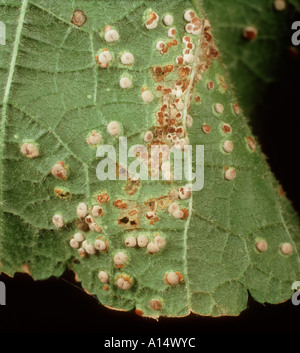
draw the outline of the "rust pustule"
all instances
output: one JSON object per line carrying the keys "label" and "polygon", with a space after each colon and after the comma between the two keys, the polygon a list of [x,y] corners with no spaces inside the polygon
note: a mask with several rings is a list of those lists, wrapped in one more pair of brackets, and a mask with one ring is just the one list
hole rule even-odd
{"label": "rust pustule", "polygon": [[174,68],[173,65],[167,65],[165,66],[156,66],[152,68],[153,77],[154,81],[159,82],[163,80],[169,73],[173,71]]}
{"label": "rust pustule", "polygon": [[119,199],[115,201],[114,200],[114,205],[115,207],[124,209],[127,208],[127,204],[125,203],[123,203],[123,201]]}
{"label": "rust pustule", "polygon": [[178,70],[178,72],[181,78],[183,78],[187,76],[191,73],[191,68],[188,66],[182,66],[184,67],[179,67]]}
{"label": "rust pustule", "polygon": [[162,306],[161,302],[157,300],[153,299],[152,299],[149,304],[152,309],[157,311],[161,310]]}
{"label": "rust pustule", "polygon": [[118,224],[121,226],[125,227],[125,229],[133,229],[137,228],[139,224],[138,217],[138,209],[136,208],[131,208],[135,206],[130,205],[130,209],[123,211],[123,212],[118,220]]}
{"label": "rust pustule", "polygon": [[229,124],[225,123],[222,125],[222,130],[226,133],[230,133],[232,130],[231,126]]}
{"label": "rust pustule", "polygon": [[207,84],[207,86],[208,90],[212,90],[214,87],[214,82],[213,81],[209,81]]}
{"label": "rust pustule", "polygon": [[135,309],[135,313],[140,316],[143,316],[143,311],[139,309]]}
{"label": "rust pustule", "polygon": [[69,191],[63,188],[56,188],[58,187],[54,188],[54,192],[56,196],[57,196],[61,199],[67,200],[65,199],[70,199],[72,195]]}
{"label": "rust pustule", "polygon": [[72,23],[76,26],[79,27],[83,26],[86,23],[87,19],[87,18],[85,14],[82,10],[75,10],[73,13],[73,18],[72,16],[71,23]]}
{"label": "rust pustule", "polygon": [[251,151],[255,152],[256,148],[256,144],[253,138],[249,136],[247,137],[246,138],[248,146],[249,147]]}
{"label": "rust pustule", "polygon": [[183,214],[182,220],[184,220],[188,218],[189,214],[189,210],[185,208],[184,208],[180,210],[184,213]]}
{"label": "rust pustule", "polygon": [[196,97],[195,95],[195,101],[196,103],[200,103],[201,102],[201,98],[198,94]]}
{"label": "rust pustule", "polygon": [[209,57],[212,59],[217,59],[219,55],[219,53],[217,49],[213,48],[211,48],[209,52]]}
{"label": "rust pustule", "polygon": [[97,201],[99,204],[106,203],[109,201],[109,197],[107,193],[105,193],[97,195],[96,200],[97,198]]}
{"label": "rust pustule", "polygon": [[211,132],[211,127],[209,126],[211,125],[205,124],[201,126],[203,127],[202,128],[203,132],[207,134]]}
{"label": "rust pustule", "polygon": [[243,31],[243,36],[245,40],[252,41],[257,37],[258,33],[257,29],[256,28],[252,26],[247,26],[249,27],[245,27]]}

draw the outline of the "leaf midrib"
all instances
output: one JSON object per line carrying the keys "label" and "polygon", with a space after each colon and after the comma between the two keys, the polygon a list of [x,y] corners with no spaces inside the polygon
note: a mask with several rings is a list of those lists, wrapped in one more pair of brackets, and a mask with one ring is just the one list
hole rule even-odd
{"label": "leaf midrib", "polygon": [[[189,225],[191,220],[192,215],[193,203],[193,191],[191,194],[189,202],[189,206],[188,210],[189,212],[184,229],[183,240],[183,245],[184,275],[187,293],[187,298],[188,310],[191,311],[191,295],[190,284],[188,276],[188,265],[187,261],[188,255],[188,245],[187,245]],[[197,73],[198,59],[201,53],[201,41],[203,33],[203,26],[200,35],[199,33],[199,38],[197,44],[198,48],[195,52],[195,59],[192,67],[190,83],[186,95],[186,99],[184,104],[183,115],[183,122],[185,130],[187,131],[186,118],[188,114],[189,96],[192,94],[195,77]],[[192,161],[188,160],[188,171],[189,179],[192,175]],[[188,154],[188,158],[190,159],[190,153]]]}

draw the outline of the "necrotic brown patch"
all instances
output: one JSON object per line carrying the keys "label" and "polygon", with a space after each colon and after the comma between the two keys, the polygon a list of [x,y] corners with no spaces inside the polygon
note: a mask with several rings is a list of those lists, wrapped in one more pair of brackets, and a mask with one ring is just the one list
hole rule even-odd
{"label": "necrotic brown patch", "polygon": [[85,14],[82,10],[75,10],[73,13],[73,18],[72,16],[71,23],[72,23],[76,26],[79,27],[83,26],[86,23],[87,19],[87,18]]}

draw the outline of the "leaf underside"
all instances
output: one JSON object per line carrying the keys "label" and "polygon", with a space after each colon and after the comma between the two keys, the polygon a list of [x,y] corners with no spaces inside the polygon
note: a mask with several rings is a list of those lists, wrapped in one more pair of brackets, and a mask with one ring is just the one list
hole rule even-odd
{"label": "leaf underside", "polygon": [[[184,316],[192,312],[201,315],[237,315],[247,307],[248,290],[258,302],[279,303],[290,298],[292,294],[291,284],[299,278],[299,221],[271,172],[233,96],[226,72],[216,48],[200,4],[195,1],[47,1],[41,0],[5,1],[0,2],[0,20],[6,24],[6,46],[0,46],[1,145],[0,150],[1,218],[0,249],[1,270],[11,275],[23,271],[29,272],[35,280],[61,275],[67,267],[75,271],[84,289],[95,295],[103,305],[120,310],[136,309],[143,316]],[[156,115],[165,103],[170,117],[176,97],[167,88],[175,89],[179,80],[185,83],[186,89],[180,98],[184,104],[181,119],[172,124],[184,129],[186,141],[192,145],[204,145],[204,187],[186,199],[172,199],[169,191],[186,185],[178,181],[98,181],[96,174],[97,163],[96,149],[86,142],[92,131],[97,131],[102,137],[101,144],[118,145],[118,136],[127,136],[129,145],[141,144],[149,148],[143,137],[147,131],[153,132],[155,143],[165,144],[170,121],[163,127]],[[191,8],[203,22],[200,34],[190,34],[194,47],[194,62],[178,66],[176,59],[186,47],[181,38],[186,37],[184,13]],[[78,230],[86,221],[78,219],[76,211],[79,203],[87,203],[89,211],[95,205],[103,207],[103,215],[93,219],[102,232]],[[82,256],[70,244],[70,238],[79,231],[90,245],[99,237],[108,244],[106,250]],[[146,247],[129,247],[125,245],[126,238],[145,235],[151,244],[159,233],[166,245],[156,253],[150,253]],[[113,56],[107,68],[101,68],[95,57],[106,48]],[[50,171],[61,160],[68,169],[67,179],[57,178]],[[176,38],[169,38],[167,33],[170,26],[163,25],[162,18],[168,13],[173,16]],[[32,143],[38,150],[39,155],[32,159],[20,152],[24,143]],[[159,15],[158,27],[148,30],[145,25],[151,8]],[[116,42],[106,42],[104,29],[108,24],[120,34]],[[186,217],[176,218],[167,210],[173,201],[178,204]],[[72,21],[74,10],[83,10],[87,21],[80,26]],[[122,129],[116,137],[109,134],[106,126],[112,121],[117,121]],[[132,53],[135,59],[131,65],[123,65],[119,59],[124,52]],[[124,266],[117,268],[113,257],[121,252],[127,256]],[[155,48],[158,41],[170,42],[175,40],[164,54]],[[133,86],[128,89],[120,88],[120,77],[130,77]],[[52,222],[53,215],[62,215],[64,226],[58,230]],[[148,103],[142,100],[142,89],[151,91],[155,99]],[[234,149],[229,154],[223,150],[224,141],[233,141]],[[236,170],[236,177],[230,181],[224,177],[227,169]],[[102,283],[98,277],[99,270],[108,274],[107,283]],[[120,278],[129,283],[129,289],[124,290],[117,285]],[[259,251],[256,245],[261,240],[268,245],[267,251]],[[175,273],[178,284],[169,284],[166,276]],[[288,254],[282,253],[282,244],[290,244],[293,250]],[[186,127],[189,114],[194,120],[191,128]],[[215,104],[222,104],[224,111],[217,114]],[[105,203],[98,195],[108,194],[109,200]],[[210,133],[203,132],[203,125],[210,125]],[[156,67],[163,68],[164,74],[157,75]],[[149,218],[149,212],[155,212],[155,220]],[[166,67],[173,65],[172,71],[166,73]],[[135,222],[124,223],[124,218]],[[207,89],[212,81],[213,89]]]}

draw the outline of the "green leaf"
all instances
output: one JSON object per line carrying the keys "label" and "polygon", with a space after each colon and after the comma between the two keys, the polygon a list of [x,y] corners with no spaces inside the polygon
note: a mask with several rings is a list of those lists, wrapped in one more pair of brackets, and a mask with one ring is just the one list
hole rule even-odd
{"label": "green leaf", "polygon": [[[191,311],[201,315],[237,315],[247,307],[248,290],[258,302],[278,303],[290,298],[293,292],[291,286],[299,277],[299,221],[289,202],[282,193],[237,105],[226,70],[220,59],[200,2],[190,1],[77,1],[51,2],[40,0],[11,1],[1,1],[1,20],[7,27],[6,46],[0,46],[1,128],[0,160],[1,208],[0,259],[3,271],[11,275],[21,271],[29,272],[35,280],[61,275],[67,267],[74,270],[84,289],[96,296],[103,305],[121,310],[137,309],[137,313],[150,317],[187,315]],[[97,146],[112,145],[118,149],[119,136],[127,136],[129,145],[172,144],[166,136],[173,131],[170,124],[183,128],[187,144],[204,146],[204,187],[185,198],[176,196],[187,181],[140,180],[98,180],[96,172],[100,158],[96,156]],[[187,35],[184,13],[192,8],[202,20],[202,32],[190,35],[194,46],[190,64],[178,65],[176,59],[186,47],[181,38]],[[168,28],[162,20],[167,13],[173,16],[177,42],[167,36]],[[160,16],[155,28],[147,29],[145,24],[154,12]],[[166,127],[162,127],[159,111],[167,112],[175,122],[165,121]],[[135,57],[129,66],[120,60],[126,51]],[[155,48],[158,41],[169,43],[165,54]],[[105,25],[117,31],[107,35],[115,41],[105,40]],[[180,110],[175,104],[181,89],[183,106]],[[125,83],[132,83],[130,88],[120,88],[120,78],[126,78]],[[148,130],[155,135],[147,144],[143,138]],[[180,211],[172,213],[168,208],[175,202]],[[117,122],[117,131],[112,129],[111,121]],[[193,153],[193,171],[196,167],[196,157]],[[189,115],[194,119],[191,128]],[[142,92],[151,91],[153,97]],[[84,243],[77,233],[84,235]]]}
{"label": "green leaf", "polygon": [[[292,46],[291,39],[292,34],[291,25],[299,16],[299,1],[282,1],[286,7],[281,10],[276,10],[274,0],[255,0],[251,1],[243,0],[237,2],[233,0],[226,1],[226,6],[220,0],[202,0],[203,6],[213,26],[213,32],[217,39],[224,63],[230,72],[235,91],[241,105],[251,124],[257,132],[260,127],[262,116],[259,108],[266,99],[266,93],[273,82],[284,81],[288,76],[293,77],[299,61],[293,62],[289,53]],[[243,31],[246,26],[254,26],[258,32],[257,40],[249,42],[243,38]]]}

